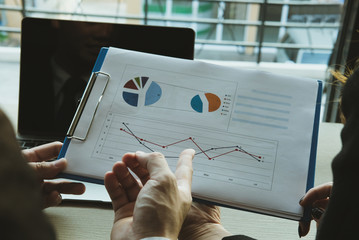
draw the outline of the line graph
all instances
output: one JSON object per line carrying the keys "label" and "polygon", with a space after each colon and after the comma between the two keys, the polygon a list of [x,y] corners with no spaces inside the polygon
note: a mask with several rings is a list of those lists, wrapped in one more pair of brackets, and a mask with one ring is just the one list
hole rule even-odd
{"label": "line graph", "polygon": [[270,190],[272,186],[273,174],[275,167],[278,144],[276,141],[237,134],[233,134],[209,129],[204,129],[187,125],[174,123],[119,114],[110,112],[105,119],[103,126],[92,155],[102,161],[108,161],[113,162],[121,160],[122,156],[127,152],[145,151],[146,152],[160,152],[164,154],[170,168],[174,171],[176,167],[179,154],[186,148],[192,148],[197,152],[193,161],[194,174],[193,172],[194,182],[196,178],[206,178],[218,181],[228,182],[235,184]]}
{"label": "line graph", "polygon": [[[127,124],[123,122],[124,128],[120,128],[120,130],[132,136],[142,145],[152,152],[154,152],[154,150],[148,146],[147,147],[146,143],[157,146],[161,148],[167,148],[174,145],[187,141],[189,141],[193,143],[200,151],[195,154],[196,155],[203,154],[209,159],[207,160],[212,160],[219,157],[224,156],[233,152],[239,152],[244,153],[250,156],[254,159],[259,162],[263,162],[262,157],[257,155],[252,154],[246,151],[239,146],[238,145],[234,146],[216,147],[212,147],[208,149],[204,149],[195,141],[193,137],[190,137],[170,143],[163,145],[150,141],[135,135],[131,129],[129,128]],[[219,150],[221,149],[231,149],[228,151],[217,155],[211,156],[208,153],[212,151]],[[167,158],[177,158],[177,156],[173,157],[174,156],[164,156]]]}

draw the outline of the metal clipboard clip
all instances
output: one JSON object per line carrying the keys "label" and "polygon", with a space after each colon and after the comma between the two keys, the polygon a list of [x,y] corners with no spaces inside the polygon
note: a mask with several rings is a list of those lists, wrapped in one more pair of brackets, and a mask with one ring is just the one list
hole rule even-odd
{"label": "metal clipboard clip", "polygon": [[[81,141],[85,141],[87,137],[89,130],[90,129],[96,113],[106,88],[110,79],[110,75],[106,73],[102,72],[93,72],[83,94],[78,107],[76,111],[67,133],[67,138],[72,139],[76,139]],[[81,130],[79,128],[80,136],[74,136],[75,130],[77,127],[81,118]],[[97,100],[96,96],[91,98],[91,100],[89,100],[90,95],[94,88],[94,92],[95,95],[99,96]],[[90,118],[82,117],[84,113],[88,116],[90,115]]]}

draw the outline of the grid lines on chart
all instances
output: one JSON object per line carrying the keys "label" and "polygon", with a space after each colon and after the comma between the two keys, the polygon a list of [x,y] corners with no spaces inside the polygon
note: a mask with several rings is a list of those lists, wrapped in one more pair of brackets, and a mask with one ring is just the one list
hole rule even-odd
{"label": "grid lines on chart", "polygon": [[234,184],[243,184],[249,186],[270,189],[272,181],[277,147],[277,142],[243,136],[235,136],[227,134],[221,138],[208,132],[203,133],[197,129],[184,126],[175,126],[172,124],[136,118],[131,118],[117,114],[109,113],[103,127],[103,130],[94,151],[94,155],[99,158],[106,161],[118,161],[125,152],[134,152],[139,150],[147,152],[154,151],[162,152],[165,156],[171,169],[174,170],[176,165],[179,154],[184,148],[192,148],[196,150],[196,154],[194,162],[194,177],[201,177],[214,178],[219,181],[228,181]]}

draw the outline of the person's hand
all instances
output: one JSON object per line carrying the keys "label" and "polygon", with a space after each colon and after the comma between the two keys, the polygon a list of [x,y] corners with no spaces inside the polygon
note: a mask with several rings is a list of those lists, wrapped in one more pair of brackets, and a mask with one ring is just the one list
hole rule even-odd
{"label": "person's hand", "polygon": [[[175,174],[172,173],[163,155],[159,153],[146,153],[140,152],[132,153],[128,153],[123,156],[122,162],[115,163],[112,172],[105,173],[105,186],[110,196],[115,214],[114,223],[111,234],[111,239],[139,239],[147,237],[165,237],[171,239],[177,239],[180,230],[183,222],[190,208],[192,200],[191,194],[192,170],[192,162],[194,155],[194,150],[189,149],[183,151],[179,157]],[[135,179],[128,169],[129,168],[139,178],[140,182]]]}
{"label": "person's hand", "polygon": [[226,231],[220,222],[220,207],[213,205],[209,205],[193,202],[190,210],[182,226],[179,236],[178,240],[190,240],[194,239],[199,240],[203,239],[210,240],[217,240],[230,235],[230,233]]}
{"label": "person's hand", "polygon": [[[331,193],[332,187],[332,183],[327,183],[320,185],[313,188],[309,190],[301,200],[300,203],[301,206],[310,208],[312,209],[311,213],[312,217],[312,220],[316,221],[318,226],[320,222],[321,217],[327,207]],[[300,237],[307,235],[310,229],[310,221],[305,222],[301,221],[300,223],[299,221],[298,233]]]}
{"label": "person's hand", "polygon": [[43,208],[54,206],[60,204],[62,200],[61,193],[68,194],[81,194],[85,192],[85,187],[82,183],[78,183],[66,181],[47,181],[45,180],[54,179],[61,172],[65,170],[67,166],[67,161],[63,158],[58,160],[50,161],[57,157],[62,147],[62,143],[58,142],[54,142],[29,149],[23,150],[22,152],[25,158],[29,163],[30,166],[34,169],[39,180],[42,185],[43,203]]}

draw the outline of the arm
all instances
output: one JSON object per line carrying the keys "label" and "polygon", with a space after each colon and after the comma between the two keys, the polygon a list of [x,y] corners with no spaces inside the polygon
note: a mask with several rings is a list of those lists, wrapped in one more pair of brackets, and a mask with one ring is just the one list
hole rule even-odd
{"label": "arm", "polygon": [[[163,155],[159,153],[152,153],[148,154],[141,152],[131,153],[124,155],[122,161],[115,164],[112,171],[105,174],[105,185],[111,199],[115,213],[114,227],[112,228],[111,239],[142,239],[148,237],[163,237],[176,240],[186,215],[191,205],[192,160],[194,156],[194,150],[185,150],[180,155],[175,174],[171,172]],[[128,167],[139,177],[139,182],[129,173]]]}
{"label": "arm", "polygon": [[0,197],[0,213],[1,239],[56,239],[54,230],[42,210],[40,186],[34,175],[34,171],[28,165],[22,155],[13,130],[10,123],[0,109]]}

